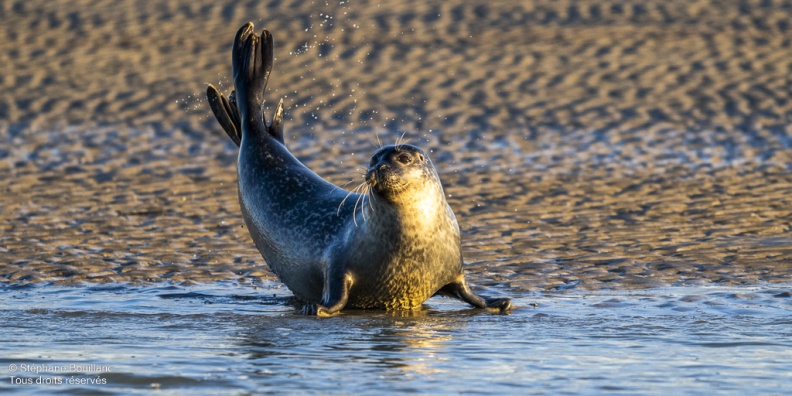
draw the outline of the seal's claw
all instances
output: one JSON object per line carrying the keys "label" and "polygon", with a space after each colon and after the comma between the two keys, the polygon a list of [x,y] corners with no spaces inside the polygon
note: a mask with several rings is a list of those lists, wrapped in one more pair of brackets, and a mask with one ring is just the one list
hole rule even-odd
{"label": "seal's claw", "polygon": [[307,304],[302,307],[300,314],[308,316],[311,316],[316,315],[317,305],[315,304]]}
{"label": "seal's claw", "polygon": [[507,298],[490,298],[486,300],[486,304],[488,308],[497,308],[500,313],[505,313],[509,312],[512,308],[511,299]]}
{"label": "seal's claw", "polygon": [[282,143],[284,143],[283,126],[283,99],[281,99],[276,109],[271,123],[268,128],[269,134]]}
{"label": "seal's claw", "polygon": [[332,315],[327,308],[319,304],[306,304],[302,309],[300,313],[307,316],[328,317]]}

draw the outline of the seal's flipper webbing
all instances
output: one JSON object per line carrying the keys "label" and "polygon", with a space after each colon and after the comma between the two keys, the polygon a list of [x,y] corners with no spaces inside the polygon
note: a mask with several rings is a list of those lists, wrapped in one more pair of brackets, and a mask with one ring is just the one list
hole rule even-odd
{"label": "seal's flipper webbing", "polygon": [[263,100],[263,96],[272,67],[273,59],[272,45],[273,41],[272,36],[268,31],[264,30],[260,36],[254,33],[252,23],[248,23],[242,27],[237,34],[233,48],[233,72],[238,104],[244,122],[249,121],[257,122],[264,118],[258,115]]}
{"label": "seal's flipper webbing", "polygon": [[238,74],[241,69],[243,62],[243,49],[248,38],[253,32],[253,24],[250,21],[239,29],[235,36],[235,37],[232,49],[232,66],[234,82],[237,83]]}
{"label": "seal's flipper webbing", "polygon": [[237,106],[236,99],[236,91],[232,90],[231,94],[230,94],[226,103],[228,107],[229,111],[228,110],[229,115],[234,123],[239,133],[240,141],[241,139],[241,123],[239,110]]}
{"label": "seal's flipper webbing", "polygon": [[[208,85],[206,93],[210,108],[223,129],[238,147],[241,142],[241,125],[238,112],[235,103],[228,101],[213,85]],[[234,94],[232,93],[231,97],[233,101]]]}
{"label": "seal's flipper webbing", "polygon": [[[214,87],[210,84],[207,88],[206,94],[211,109],[216,118],[224,130],[238,147],[241,143],[241,122],[238,107],[237,109],[235,91],[232,91],[228,98],[227,98]],[[283,119],[284,115],[283,108],[283,100],[281,99],[277,107],[273,116],[273,120],[267,128],[269,134],[284,145],[284,134]],[[263,117],[262,121],[266,124],[266,120]]]}
{"label": "seal's flipper webbing", "polygon": [[261,89],[262,96],[264,94],[271,72],[274,62],[274,39],[272,35],[268,30],[264,29],[261,34],[261,48],[263,67],[263,85]]}

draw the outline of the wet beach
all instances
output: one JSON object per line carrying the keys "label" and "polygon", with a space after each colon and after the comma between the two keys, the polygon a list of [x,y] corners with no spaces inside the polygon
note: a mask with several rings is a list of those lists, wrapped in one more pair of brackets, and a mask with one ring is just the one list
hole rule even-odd
{"label": "wet beach", "polygon": [[[792,6],[780,1],[707,2],[572,1],[426,2],[416,6],[394,2],[164,2],[8,2],[0,5],[0,89],[0,305],[3,333],[16,336],[1,344],[0,376],[8,364],[113,363],[135,378],[111,377],[103,392],[141,393],[157,382],[161,391],[199,390],[223,393],[296,392],[282,381],[296,375],[312,394],[323,389],[307,375],[307,367],[329,359],[349,387],[339,384],[339,393],[377,391],[374,358],[389,361],[383,383],[417,393],[502,392],[519,389],[540,393],[662,393],[668,383],[652,383],[638,363],[631,377],[596,369],[611,349],[623,349],[623,363],[683,344],[687,353],[646,363],[668,377],[690,374],[709,383],[680,382],[683,393],[782,393],[789,390],[789,334],[792,275]],[[436,165],[462,229],[467,278],[483,294],[514,296],[523,306],[508,318],[474,314],[452,300],[431,299],[425,313],[405,319],[382,313],[354,313],[326,322],[342,336],[328,336],[321,324],[292,314],[296,308],[254,247],[240,215],[236,187],[236,148],[212,117],[203,93],[207,83],[230,92],[230,45],[237,27],[249,20],[274,32],[276,61],[267,94],[266,113],[283,97],[286,108],[286,141],[291,151],[318,175],[350,189],[360,183],[371,152],[403,136],[427,151]],[[174,366],[180,352],[230,371],[228,379],[190,366],[173,375],[173,387],[141,367]],[[470,374],[486,387],[454,388],[469,366],[442,362],[476,358],[494,333],[509,343],[493,347],[483,364],[493,371]],[[241,352],[231,347],[204,351],[188,341],[191,331],[210,341],[234,344],[243,336],[257,338]],[[694,354],[710,363],[724,360],[717,350],[736,357],[717,368],[685,364]],[[95,338],[78,336],[75,324],[111,328]],[[110,336],[126,330],[144,348],[139,352]],[[155,354],[169,336],[185,340],[174,353]],[[279,371],[270,367],[291,350],[297,368]],[[400,366],[381,347],[407,352],[410,363]],[[413,333],[394,345],[370,334]],[[566,359],[563,364],[517,359],[541,354]],[[709,369],[738,375],[721,388]],[[610,349],[599,344],[603,331],[617,334]],[[513,376],[499,383],[492,374],[506,368]],[[337,340],[351,345],[353,353],[332,349]],[[311,339],[310,344],[291,345],[289,336]],[[3,382],[0,391],[23,392],[22,388]],[[654,321],[660,325],[651,335],[640,331]],[[229,315],[231,324],[218,323],[211,315]],[[64,386],[43,386],[38,391],[63,392]],[[358,380],[343,365],[368,373]],[[680,343],[669,343],[660,333],[669,331]],[[238,365],[247,358],[268,368]],[[569,375],[576,358],[581,375]],[[224,361],[213,353],[241,357]],[[281,388],[261,387],[273,379]],[[152,330],[158,317],[167,324]],[[578,340],[561,346],[552,340]],[[272,336],[274,345],[257,346]],[[533,333],[541,342],[524,342]]]}

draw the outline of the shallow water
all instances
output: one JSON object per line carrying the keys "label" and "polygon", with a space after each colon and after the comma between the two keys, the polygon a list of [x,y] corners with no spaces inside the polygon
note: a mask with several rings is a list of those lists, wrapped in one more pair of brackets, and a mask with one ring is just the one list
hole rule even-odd
{"label": "shallow water", "polygon": [[[320,319],[298,315],[287,293],[273,284],[256,286],[228,283],[188,287],[115,285],[78,288],[45,286],[5,287],[0,296],[0,318],[3,333],[0,392],[135,394],[158,388],[163,394],[326,393],[387,393],[401,391],[431,394],[483,393],[576,394],[582,393],[669,394],[780,394],[792,391],[792,300],[789,287],[676,287],[638,291],[542,292],[515,296],[518,307],[509,316],[472,310],[454,300],[434,297],[417,313],[349,311],[337,317]],[[97,379],[98,384],[68,385],[68,379]],[[35,385],[38,378],[61,378],[62,384]],[[11,384],[11,376],[34,384]],[[66,372],[51,372],[65,366]]]}

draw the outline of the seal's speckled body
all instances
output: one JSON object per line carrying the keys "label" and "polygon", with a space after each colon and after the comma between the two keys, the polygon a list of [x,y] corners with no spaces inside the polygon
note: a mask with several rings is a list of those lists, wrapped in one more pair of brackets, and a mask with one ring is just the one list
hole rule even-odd
{"label": "seal's speckled body", "polygon": [[227,99],[210,85],[207,92],[210,105],[221,126],[240,147],[238,162],[239,199],[244,219],[259,250],[272,270],[295,295],[309,303],[303,312],[320,315],[332,314],[344,308],[413,309],[437,293],[457,297],[479,308],[492,307],[506,312],[511,306],[509,299],[484,299],[472,293],[467,286],[463,274],[459,227],[451,209],[445,200],[443,190],[434,167],[426,154],[416,147],[408,145],[385,146],[373,155],[366,179],[370,194],[351,194],[324,180],[302,164],[286,148],[283,138],[283,106],[279,104],[271,123],[267,124],[260,107],[273,62],[273,39],[265,29],[260,36],[254,33],[252,24],[248,23],[236,34],[232,58],[236,91]]}

